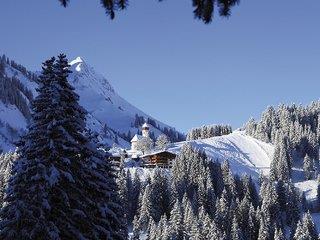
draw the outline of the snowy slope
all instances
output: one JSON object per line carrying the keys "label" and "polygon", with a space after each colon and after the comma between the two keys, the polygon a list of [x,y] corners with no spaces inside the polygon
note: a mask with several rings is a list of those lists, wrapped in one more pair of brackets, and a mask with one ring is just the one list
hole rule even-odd
{"label": "snowy slope", "polygon": [[17,108],[13,105],[7,104],[8,105],[3,104],[0,100],[0,151],[1,153],[1,149],[5,152],[9,151],[10,150],[14,150],[13,142],[18,140],[18,136],[23,132],[26,127],[27,123],[25,118]]}
{"label": "snowy slope", "polygon": [[258,179],[260,171],[268,175],[270,165],[272,158],[274,147],[270,144],[265,143],[249,136],[240,131],[235,131],[228,135],[199,140],[195,140],[176,143],[168,150],[178,153],[183,145],[183,144],[187,143],[191,144],[195,148],[206,152],[207,155],[214,160],[223,161],[228,160],[231,168],[234,173],[241,175],[245,173],[250,174],[254,178]]}
{"label": "snowy slope", "polygon": [[[110,146],[114,143],[124,147],[129,147],[130,137],[137,133],[141,126],[135,122],[137,116],[146,120],[150,118],[154,123],[151,129],[155,137],[167,130],[169,130],[178,136],[178,132],[173,128],[151,117],[132,105],[117,94],[109,82],[101,75],[95,72],[93,68],[88,65],[82,58],[79,57],[70,62],[72,72],[69,78],[70,83],[74,86],[75,90],[80,96],[80,103],[88,112],[87,121],[88,127],[99,135],[100,142]],[[20,132],[25,129],[28,121],[19,111],[15,106],[8,104],[3,104],[0,97],[0,123],[4,126],[10,125],[10,129],[16,130]],[[17,78],[20,82],[36,96],[36,91],[37,83],[29,78],[18,69],[6,63],[4,76]],[[14,148],[13,141],[17,138],[7,131],[7,127],[0,127],[0,150],[7,151]],[[27,97],[25,102],[29,103]]]}
{"label": "snowy slope", "polygon": [[[80,97],[80,102],[93,117],[102,124],[107,124],[108,127],[122,133],[136,133],[139,128],[133,126],[135,119],[135,115],[141,116],[147,119],[151,117],[132,105],[124,99],[118,95],[108,81],[101,75],[96,73],[93,68],[88,65],[82,58],[79,57],[70,62],[72,74],[70,76],[70,80]],[[151,126],[151,130],[156,136],[162,133],[162,129],[171,127],[157,120],[156,122],[160,129]]]}

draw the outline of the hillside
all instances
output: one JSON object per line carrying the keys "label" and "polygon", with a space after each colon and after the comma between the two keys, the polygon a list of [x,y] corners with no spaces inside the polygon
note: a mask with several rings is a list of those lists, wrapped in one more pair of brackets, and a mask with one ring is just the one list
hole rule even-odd
{"label": "hillside", "polygon": [[[69,77],[70,83],[74,86],[75,90],[79,95],[81,105],[88,111],[87,120],[88,127],[94,132],[98,134],[100,142],[106,145],[110,146],[115,143],[123,147],[128,147],[132,136],[137,133],[144,122],[148,121],[151,126],[151,136],[155,138],[160,134],[164,133],[170,137],[172,141],[184,140],[184,136],[173,128],[153,118],[137,108],[118,95],[107,79],[93,70],[82,58],[79,57],[70,62],[72,72]],[[4,55],[1,59],[0,78],[0,151],[7,151],[14,148],[13,144],[24,131],[29,121],[30,113],[28,108],[30,100],[36,96],[37,78],[35,74],[28,71],[25,67],[9,60]]]}
{"label": "hillside", "polygon": [[183,142],[176,143],[170,149],[170,151],[179,152],[184,143],[189,143],[195,148],[205,151],[208,156],[214,160],[222,161],[227,160],[229,161],[232,171],[237,174],[241,175],[245,173],[249,174],[256,179],[258,179],[260,171],[266,174],[268,174],[271,161],[274,149],[272,145],[263,142],[246,135],[241,131],[235,131],[228,135],[199,140],[195,140]]}
{"label": "hillside", "polygon": [[[261,171],[264,175],[268,176],[274,151],[274,147],[272,144],[263,142],[245,134],[245,131],[235,131],[228,135],[199,140],[187,141],[177,143],[168,149],[174,153],[179,153],[181,148],[185,143],[189,143],[195,148],[205,151],[208,156],[214,160],[222,161],[227,160],[229,161],[232,171],[240,176],[245,173],[250,175],[257,181]],[[306,198],[310,204],[310,206],[317,204],[317,190],[318,184],[317,180],[305,180],[304,177],[302,166],[293,168],[293,176],[292,180],[294,184],[300,191],[304,193]]]}

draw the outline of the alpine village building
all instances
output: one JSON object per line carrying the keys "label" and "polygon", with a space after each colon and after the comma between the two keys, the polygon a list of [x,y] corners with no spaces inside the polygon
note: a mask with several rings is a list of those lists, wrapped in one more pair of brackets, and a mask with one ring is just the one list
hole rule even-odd
{"label": "alpine village building", "polygon": [[109,152],[112,155],[108,158],[111,160],[119,163],[123,160],[128,161],[132,160],[140,164],[141,167],[152,168],[157,167],[166,168],[170,168],[172,165],[172,161],[175,159],[176,155],[175,153],[167,149],[157,150],[152,150],[148,153],[144,153],[138,149],[138,142],[142,139],[149,136],[150,126],[145,122],[142,126],[142,135],[135,134],[131,140],[131,147],[129,150],[121,149],[113,150],[115,149],[110,149]]}

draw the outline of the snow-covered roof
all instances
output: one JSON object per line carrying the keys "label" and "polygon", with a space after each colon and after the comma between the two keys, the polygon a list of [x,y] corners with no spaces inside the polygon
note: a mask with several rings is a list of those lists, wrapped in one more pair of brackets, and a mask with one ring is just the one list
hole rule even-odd
{"label": "snow-covered roof", "polygon": [[148,123],[144,123],[142,126],[142,128],[149,128],[149,124]]}
{"label": "snow-covered roof", "polygon": [[135,159],[139,157],[139,155],[138,154],[134,154],[130,157],[133,159]]}
{"label": "snow-covered roof", "polygon": [[176,154],[174,155],[178,154],[176,152],[169,149],[161,149],[163,150],[158,150],[150,152],[141,156],[142,158],[145,157],[151,156],[154,155],[161,153],[167,152],[172,154]]}
{"label": "snow-covered roof", "polygon": [[125,150],[120,148],[116,148],[115,147],[111,148],[108,152],[110,154],[115,157],[119,157],[125,153]]}
{"label": "snow-covered roof", "polygon": [[141,139],[143,137],[141,135],[135,134],[131,141],[131,142],[135,142]]}

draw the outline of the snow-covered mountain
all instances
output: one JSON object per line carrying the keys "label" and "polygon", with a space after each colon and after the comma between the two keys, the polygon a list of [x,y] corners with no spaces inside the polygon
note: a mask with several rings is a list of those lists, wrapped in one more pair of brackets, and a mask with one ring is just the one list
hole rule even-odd
{"label": "snow-covered mountain", "polygon": [[[138,132],[142,124],[146,121],[151,125],[151,137],[156,137],[162,133],[166,134],[174,141],[183,140],[184,136],[173,128],[153,118],[137,108],[118,95],[106,78],[95,72],[82,58],[78,57],[70,63],[72,72],[69,77],[70,83],[74,86],[75,90],[80,96],[80,104],[88,111],[87,122],[90,129],[98,134],[101,142],[110,146],[114,143],[127,147],[132,136]],[[29,109],[26,109],[25,105],[29,105],[29,101],[36,95],[37,79],[35,74],[29,71],[21,65],[9,60],[4,55],[1,59],[0,78],[0,150],[7,151],[14,148],[13,142],[17,140],[19,136],[26,128],[30,114]]]}

